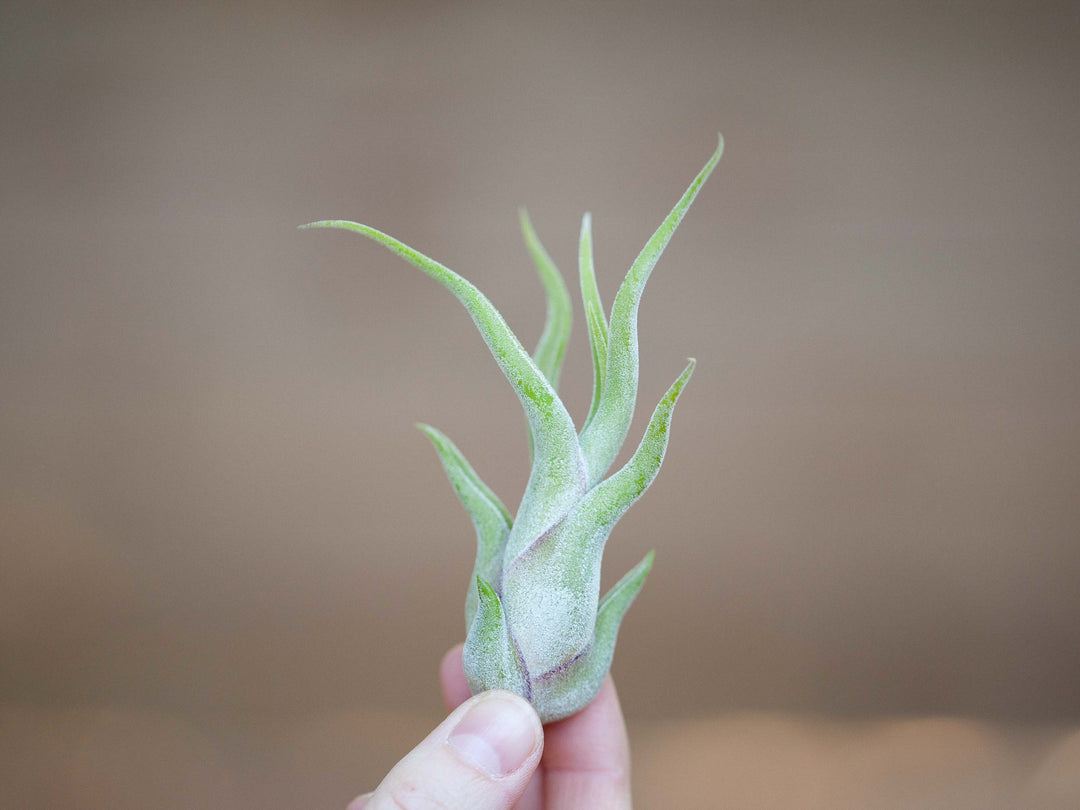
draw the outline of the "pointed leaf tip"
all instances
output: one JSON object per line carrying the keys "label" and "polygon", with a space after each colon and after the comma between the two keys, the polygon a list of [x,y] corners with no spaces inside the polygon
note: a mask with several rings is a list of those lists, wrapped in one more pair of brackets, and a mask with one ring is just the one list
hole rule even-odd
{"label": "pointed leaf tip", "polygon": [[519,206],[519,219],[522,236],[543,285],[547,302],[547,312],[542,334],[532,356],[537,365],[551,384],[553,389],[557,390],[565,350],[571,330],[572,311],[570,297],[561,273],[538,237],[525,206]]}
{"label": "pointed leaf tip", "polygon": [[484,602],[487,602],[493,599],[497,599],[497,594],[491,585],[481,576],[477,574],[476,579],[476,583],[479,599]]}
{"label": "pointed leaf tip", "polygon": [[322,220],[311,222],[297,226],[300,229],[329,228],[337,228],[341,227],[345,221],[339,220]]}
{"label": "pointed leaf tip", "polygon": [[580,442],[586,461],[589,487],[601,480],[615,458],[626,436],[632,419],[638,387],[638,345],[637,322],[639,305],[647,281],[654,267],[681,221],[720,159],[722,142],[718,140],[718,148],[695,177],[679,200],[639,253],[625,277],[616,295],[609,320],[605,379],[591,419],[581,432]]}
{"label": "pointed leaf tip", "polygon": [[[453,442],[439,430],[422,423],[417,423],[417,427],[430,440],[439,456],[446,474],[462,505],[469,516],[476,532],[477,548],[473,575],[482,575],[493,581],[500,577],[502,553],[513,521],[508,511],[494,492],[485,484]],[[471,626],[477,607],[477,595],[473,587],[468,587],[466,595],[465,616],[467,629]]]}
{"label": "pointed leaf tip", "polygon": [[484,690],[500,688],[528,697],[529,689],[528,682],[517,656],[502,607],[497,593],[483,577],[477,576],[478,609],[469,630],[463,650],[463,666],[470,688],[474,694]]}
{"label": "pointed leaf tip", "polygon": [[594,380],[593,393],[589,411],[582,428],[582,434],[587,430],[597,411],[605,385],[607,358],[607,346],[609,334],[608,324],[598,289],[595,273],[591,224],[591,214],[586,212],[582,218],[579,242],[579,281],[594,370]]}
{"label": "pointed leaf tip", "polygon": [[620,618],[639,591],[652,568],[655,556],[655,551],[651,550],[616,583],[601,600],[599,608],[598,627],[605,621],[604,616],[614,609],[619,611]]}
{"label": "pointed leaf tip", "polygon": [[599,546],[593,551],[594,555],[601,553],[607,534],[619,519],[644,492],[656,477],[666,453],[674,407],[695,366],[692,360],[668,389],[655,408],[637,450],[621,469],[591,489],[575,508],[567,520],[569,534],[586,533],[587,527],[591,527],[594,540]]}
{"label": "pointed leaf tip", "polygon": [[523,347],[492,303],[470,282],[447,267],[393,237],[367,225],[343,220],[312,222],[313,227],[339,228],[357,233],[378,243],[416,267],[450,291],[468,311],[488,347],[523,406],[535,447],[535,461],[513,529],[515,535],[536,537],[564,516],[585,486],[585,466],[573,421],[545,374]]}

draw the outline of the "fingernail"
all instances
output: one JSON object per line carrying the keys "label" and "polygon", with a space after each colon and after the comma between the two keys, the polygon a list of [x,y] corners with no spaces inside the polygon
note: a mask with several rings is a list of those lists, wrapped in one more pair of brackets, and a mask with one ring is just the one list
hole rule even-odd
{"label": "fingernail", "polygon": [[461,759],[488,775],[498,777],[512,773],[522,766],[539,743],[539,723],[534,711],[521,699],[505,694],[492,694],[474,704],[449,735],[448,742]]}

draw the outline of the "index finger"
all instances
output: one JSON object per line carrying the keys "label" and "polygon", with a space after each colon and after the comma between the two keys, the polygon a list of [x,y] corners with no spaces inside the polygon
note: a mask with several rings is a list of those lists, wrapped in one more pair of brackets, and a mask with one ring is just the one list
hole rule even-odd
{"label": "index finger", "polygon": [[545,796],[549,810],[569,810],[582,807],[601,808],[608,810],[628,810],[631,806],[629,741],[613,679],[608,675],[595,698],[581,712],[545,727],[545,748],[542,764],[545,775]]}
{"label": "index finger", "polygon": [[462,661],[463,644],[458,644],[447,652],[440,665],[440,682],[444,703],[447,709],[451,711],[464,702],[472,695],[464,673]]}

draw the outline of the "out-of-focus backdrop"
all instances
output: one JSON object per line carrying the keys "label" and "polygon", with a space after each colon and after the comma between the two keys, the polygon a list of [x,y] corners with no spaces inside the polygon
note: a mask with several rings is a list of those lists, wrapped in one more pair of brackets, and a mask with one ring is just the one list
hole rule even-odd
{"label": "out-of-focus backdrop", "polygon": [[[462,605],[475,541],[418,420],[442,427],[510,505],[527,480],[527,441],[519,406],[464,312],[447,292],[379,247],[347,233],[295,231],[300,222],[339,216],[379,226],[460,271],[486,291],[528,345],[540,334],[544,300],[516,228],[521,203],[576,290],[576,238],[582,212],[592,210],[601,293],[610,301],[627,266],[724,133],[728,151],[655,271],[641,307],[641,400],[629,443],[688,355],[700,361],[676,413],[667,462],[654,486],[615,530],[604,561],[608,583],[655,547],[658,562],[622,633],[614,667],[635,743],[635,786],[641,807],[1076,807],[1080,791],[1080,505],[1080,21],[1075,3],[303,3],[60,4],[8,4],[0,25],[0,802],[8,808],[336,807],[372,784],[441,716],[434,671],[444,650],[463,637]],[[579,311],[562,390],[576,418],[587,408],[592,371]]]}

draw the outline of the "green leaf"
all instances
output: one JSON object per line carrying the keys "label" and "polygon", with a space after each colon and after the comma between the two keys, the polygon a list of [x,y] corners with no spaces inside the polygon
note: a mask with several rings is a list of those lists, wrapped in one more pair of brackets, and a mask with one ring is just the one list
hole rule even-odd
{"label": "green leaf", "polygon": [[654,552],[650,551],[645,558],[626,574],[601,600],[598,610],[593,641],[585,652],[567,666],[541,675],[532,681],[532,702],[546,723],[569,716],[582,708],[595,697],[611,665],[621,622],[626,612],[640,591],[653,564]]}
{"label": "green leaf", "polygon": [[[503,548],[512,524],[511,516],[494,492],[482,481],[454,443],[440,431],[426,424],[419,423],[415,426],[430,439],[439,456],[445,471],[460,501],[473,522],[477,538],[477,550],[471,583],[479,575],[489,581],[497,581],[501,574]],[[466,630],[471,626],[477,608],[477,590],[471,586],[467,589],[466,604]]]}
{"label": "green leaf", "polygon": [[598,408],[606,374],[608,331],[608,327],[595,276],[591,227],[591,215],[587,213],[583,216],[580,234],[579,253],[579,274],[584,313],[588,330],[594,370],[594,388],[589,413],[584,423],[583,430],[587,429]]}
{"label": "green leaf", "polygon": [[670,387],[655,408],[640,444],[631,458],[622,468],[590,491],[567,520],[600,526],[612,526],[644,492],[656,477],[663,460],[668,443],[670,427],[674,407],[686,383],[692,374],[696,364],[695,359],[690,359],[685,369]]}
{"label": "green leaf", "polygon": [[478,609],[463,649],[463,667],[471,690],[475,694],[488,689],[505,689],[529,698],[528,681],[518,659],[498,595],[488,582],[481,577],[476,578]]}
{"label": "green leaf", "polygon": [[638,348],[637,317],[641,296],[650,273],[700,189],[715,167],[723,151],[723,140],[720,136],[717,149],[634,261],[617,294],[612,308],[608,346],[606,375],[599,403],[592,421],[581,433],[581,446],[586,459],[589,487],[602,478],[614,460],[625,438],[632,420],[638,385]]}
{"label": "green leaf", "polygon": [[519,555],[504,563],[502,596],[527,673],[542,673],[565,665],[591,641],[596,615],[603,548],[616,522],[642,494],[656,477],[665,455],[674,406],[696,363],[692,360],[656,406],[640,444],[633,456],[620,470],[585,494],[566,518]]}
{"label": "green leaf", "polygon": [[405,259],[450,290],[466,308],[500,367],[521,401],[535,444],[535,461],[507,545],[507,554],[514,548],[523,547],[556,523],[566,514],[585,488],[584,461],[571,417],[550,384],[491,302],[472,284],[450,269],[392,237],[366,225],[342,220],[329,220],[311,223],[300,228],[333,228],[351,231],[370,238]]}
{"label": "green leaf", "polygon": [[637,595],[653,565],[656,552],[651,550],[642,560],[611,588],[601,601],[598,610],[597,633],[594,645],[605,645],[610,637],[610,647],[614,649],[614,636],[617,632],[623,616]]}
{"label": "green leaf", "polygon": [[542,334],[532,356],[540,370],[545,374],[553,389],[558,390],[560,372],[571,330],[572,314],[570,296],[561,273],[541,243],[525,208],[521,207],[519,211],[520,225],[525,243],[535,265],[545,290],[547,302],[546,320]]}

